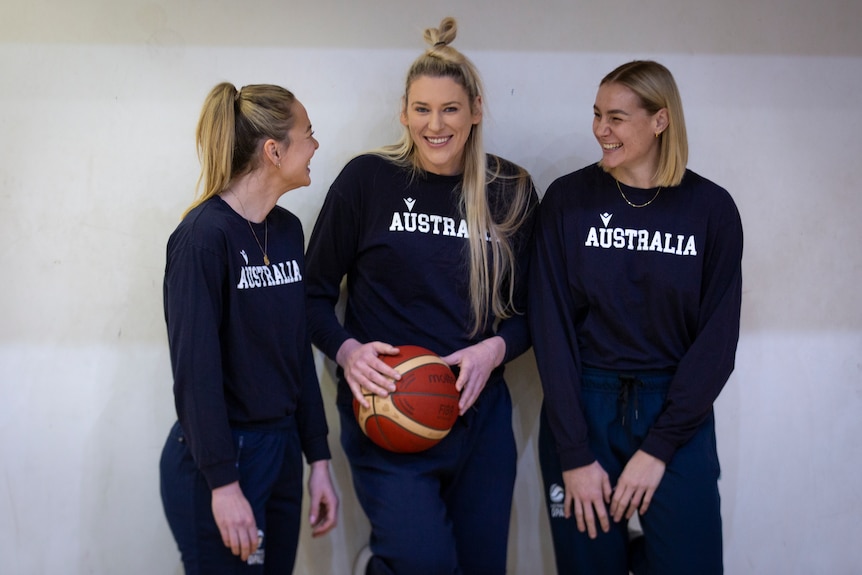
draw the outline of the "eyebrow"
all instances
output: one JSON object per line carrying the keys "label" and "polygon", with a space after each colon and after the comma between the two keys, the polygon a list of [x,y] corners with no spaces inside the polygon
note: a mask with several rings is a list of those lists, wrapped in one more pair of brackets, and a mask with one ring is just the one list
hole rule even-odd
{"label": "eyebrow", "polygon": [[[462,103],[458,101],[451,101],[449,102],[445,102],[440,105],[444,106],[459,105]],[[431,105],[427,103],[422,101],[414,101],[410,104],[414,105],[418,105],[429,106]]]}
{"label": "eyebrow", "polygon": [[[612,109],[614,110],[609,110],[606,112],[608,115],[619,114],[623,115],[630,116],[631,114],[621,109]],[[593,107],[594,111],[599,112],[601,112],[598,107],[594,105]]]}

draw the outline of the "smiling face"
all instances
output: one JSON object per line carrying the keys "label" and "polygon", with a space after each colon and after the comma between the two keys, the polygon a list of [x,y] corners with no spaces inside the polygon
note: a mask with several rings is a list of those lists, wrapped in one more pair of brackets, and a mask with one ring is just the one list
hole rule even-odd
{"label": "smiling face", "polygon": [[313,136],[313,131],[306,110],[302,104],[297,100],[292,105],[293,126],[288,133],[289,144],[282,143],[280,147],[279,172],[285,181],[285,191],[311,184],[309,163],[319,144]]}
{"label": "smiling face", "polygon": [[473,127],[481,121],[481,101],[478,97],[471,107],[467,93],[463,87],[450,77],[440,77],[420,76],[413,81],[408,90],[405,104],[401,116],[401,123],[407,127],[415,145],[421,167],[428,172],[443,175],[451,175],[460,174],[463,170],[463,164],[465,145]]}
{"label": "smiling face", "polygon": [[655,136],[667,127],[667,110],[663,108],[653,115],[642,107],[638,96],[629,88],[617,83],[608,83],[600,86],[596,98],[594,109],[593,132],[602,149],[602,166],[619,180],[630,186],[645,188],[654,187],[653,181],[658,169],[660,152],[659,139]]}

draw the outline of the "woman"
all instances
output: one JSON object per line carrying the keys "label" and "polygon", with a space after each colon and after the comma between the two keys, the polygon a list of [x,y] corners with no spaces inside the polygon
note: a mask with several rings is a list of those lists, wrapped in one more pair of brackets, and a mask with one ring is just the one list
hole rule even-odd
{"label": "woman", "polygon": [[[514,164],[484,153],[481,139],[482,95],[478,74],[471,62],[449,45],[456,36],[456,21],[446,17],[438,28],[424,31],[429,47],[413,64],[408,73],[400,118],[405,129],[401,142],[351,160],[333,183],[311,237],[308,252],[309,312],[313,343],[339,364],[337,401],[342,427],[342,444],[350,462],[355,490],[372,527],[370,553],[362,553],[354,572],[410,574],[504,573],[510,511],[516,464],[516,451],[511,424],[511,400],[503,378],[503,364],[529,348],[529,329],[523,314],[527,297],[521,280],[527,265],[533,208],[538,201],[529,176]],[[457,371],[460,418],[443,442],[419,454],[396,454],[377,447],[360,430],[351,408],[353,398],[367,406],[363,391],[385,396],[394,390],[398,374],[378,357],[398,353],[397,345],[420,345],[438,354]],[[343,276],[347,275],[347,302],[343,326],[334,313]]]}
{"label": "woman", "polygon": [[309,483],[312,535],[322,535],[335,526],[338,501],[330,479],[326,423],[305,318],[303,234],[298,218],[275,203],[285,192],[310,184],[309,163],[318,146],[305,109],[289,90],[273,85],[250,85],[237,91],[233,85],[222,82],[207,97],[197,127],[197,143],[202,165],[203,192],[187,211],[168,241],[164,296],[178,420],[169,434],[161,459],[161,489],[165,512],[182,556],[185,573],[290,573],[293,568],[300,527],[304,453],[311,466]]}
{"label": "woman", "polygon": [[[531,276],[530,323],[545,397],[540,435],[540,453],[559,573],[628,574],[722,573],[722,541],[713,404],[732,371],[739,330],[741,295],[742,226],[735,204],[725,190],[686,168],[687,141],[680,96],[670,71],[654,61],[634,61],[617,68],[602,80],[595,100],[593,132],[602,150],[602,161],[555,180],[542,200]],[[644,534],[630,550],[633,556],[629,565],[627,520],[638,513]]]}

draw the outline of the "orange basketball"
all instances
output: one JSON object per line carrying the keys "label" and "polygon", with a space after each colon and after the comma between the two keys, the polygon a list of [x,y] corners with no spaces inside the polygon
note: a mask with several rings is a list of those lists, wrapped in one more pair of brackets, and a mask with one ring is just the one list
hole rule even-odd
{"label": "orange basketball", "polygon": [[402,374],[396,385],[396,391],[384,398],[368,392],[364,396],[370,404],[369,408],[363,408],[355,398],[353,402],[354,412],[361,429],[374,443],[387,450],[400,453],[413,453],[425,450],[435,445],[449,433],[459,414],[459,394],[455,386],[456,378],[449,366],[437,354],[418,346],[407,345],[399,347],[400,354],[392,356],[381,355],[380,359]]}

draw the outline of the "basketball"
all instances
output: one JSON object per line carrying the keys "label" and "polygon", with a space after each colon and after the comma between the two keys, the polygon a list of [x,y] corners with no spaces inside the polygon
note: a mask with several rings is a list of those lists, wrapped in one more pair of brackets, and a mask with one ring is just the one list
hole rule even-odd
{"label": "basketball", "polygon": [[459,415],[458,403],[460,395],[455,386],[456,378],[449,366],[437,354],[418,346],[399,346],[399,355],[381,355],[380,359],[400,373],[402,378],[396,383],[396,390],[384,398],[372,393],[364,394],[371,407],[365,408],[354,398],[353,403],[354,413],[361,429],[375,444],[390,451],[400,453],[415,453],[428,449],[441,441],[449,432]]}

